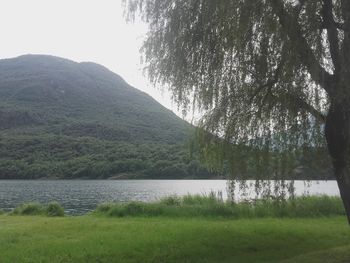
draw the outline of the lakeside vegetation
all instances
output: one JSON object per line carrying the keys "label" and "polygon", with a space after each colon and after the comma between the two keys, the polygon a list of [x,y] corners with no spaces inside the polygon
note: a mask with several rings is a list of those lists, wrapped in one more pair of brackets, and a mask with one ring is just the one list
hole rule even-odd
{"label": "lakeside vegetation", "polygon": [[287,200],[260,200],[235,203],[225,201],[212,194],[207,196],[197,195],[189,195],[182,197],[169,197],[162,199],[158,202],[151,203],[137,202],[103,204],[97,207],[95,214],[100,214],[113,217],[136,216],[147,216],[151,217],[156,216],[181,217],[221,217],[234,219],[243,218],[263,218],[267,217],[280,218],[287,217],[292,218],[301,217],[318,217],[327,216],[346,215],[340,198],[336,197],[321,196],[299,197]]}
{"label": "lakeside vegetation", "polygon": [[[262,199],[250,201],[244,201],[237,203],[225,201],[218,194],[212,193],[207,195],[186,195],[181,197],[175,196],[171,196],[163,198],[155,202],[137,202],[133,201],[129,202],[107,203],[99,205],[92,213],[94,215],[112,217],[157,217],[161,216],[166,217],[210,217],[215,218],[219,217],[233,219],[270,218],[296,218],[319,217],[341,216],[346,214],[340,197],[320,196],[304,196],[285,200],[273,199]],[[12,215],[36,215],[59,216],[64,216],[64,209],[56,202],[52,202],[46,205],[33,202],[19,205],[7,214]]]}

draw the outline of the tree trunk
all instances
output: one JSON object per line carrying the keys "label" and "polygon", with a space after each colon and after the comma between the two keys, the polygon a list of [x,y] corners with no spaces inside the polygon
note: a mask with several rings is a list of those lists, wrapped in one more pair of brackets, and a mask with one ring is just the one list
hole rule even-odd
{"label": "tree trunk", "polygon": [[349,224],[350,224],[350,182],[349,178],[350,174],[350,170],[349,167],[336,167],[335,165],[335,172],[338,185],[340,193],[344,206]]}
{"label": "tree trunk", "polygon": [[340,193],[344,206],[349,224],[350,224],[350,104],[343,100],[342,103],[332,103],[327,117],[326,122],[325,130],[327,143],[329,152],[332,159],[335,175],[338,185]]}

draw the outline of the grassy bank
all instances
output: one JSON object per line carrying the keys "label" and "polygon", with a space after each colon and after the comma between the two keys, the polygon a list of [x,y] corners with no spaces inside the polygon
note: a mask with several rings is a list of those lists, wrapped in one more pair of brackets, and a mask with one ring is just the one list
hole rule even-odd
{"label": "grassy bank", "polygon": [[153,203],[139,203],[135,202],[107,204],[102,205],[89,215],[73,217],[63,217],[63,210],[56,202],[45,205],[34,203],[24,204],[16,208],[11,212],[0,215],[0,263],[27,262],[141,262],[262,262],[306,263],[318,262],[341,263],[350,262],[350,229],[346,221],[340,198],[324,197],[302,197],[286,201],[263,200],[236,204],[226,202],[214,195],[202,196],[169,197]]}
{"label": "grassy bank", "polygon": [[344,217],[340,217],[297,219],[260,219],[230,220],[222,218],[200,218],[138,217],[116,218],[101,216],[62,217],[26,216],[20,216],[0,215],[0,262],[4,263],[25,262],[156,262],[282,262],[290,263],[331,262],[337,263],[350,261],[350,230]]}
{"label": "grassy bank", "polygon": [[[208,195],[187,195],[182,197],[174,196],[170,196],[151,203],[141,202],[132,202],[108,203],[99,205],[92,213],[95,215],[99,215],[111,217],[124,217],[128,216],[137,217],[155,217],[159,216],[172,217],[202,217],[239,219],[258,218],[299,218],[316,217],[345,216],[345,211],[340,197],[318,196],[307,196],[284,200],[263,199],[259,200],[236,203],[225,201],[218,195],[212,193]],[[38,203],[29,203],[20,205],[8,213],[10,215],[35,215],[58,216],[64,216],[64,209],[56,202],[52,202],[46,205]]]}

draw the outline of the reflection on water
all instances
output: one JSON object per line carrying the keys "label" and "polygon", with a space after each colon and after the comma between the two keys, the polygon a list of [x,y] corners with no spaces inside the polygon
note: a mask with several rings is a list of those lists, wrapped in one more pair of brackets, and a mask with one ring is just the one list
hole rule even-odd
{"label": "reflection on water", "polygon": [[[43,203],[54,201],[58,201],[65,209],[68,214],[82,214],[92,210],[99,204],[106,202],[120,201],[121,202],[134,200],[147,202],[156,200],[162,197],[171,195],[200,194],[207,194],[212,191],[217,192],[222,192],[224,198],[227,198],[227,180],[122,180],[118,181],[102,180],[37,180],[33,181],[27,180],[0,180],[0,208],[6,210],[11,209],[20,204],[25,202],[36,201]],[[311,194],[309,195],[322,194],[331,195],[335,196],[339,194],[336,181],[312,181],[308,183],[304,181],[295,181],[295,189],[296,195]],[[247,188],[243,197],[238,190],[235,196],[236,199],[247,198],[254,198],[255,194],[254,187],[255,181],[247,181]]]}

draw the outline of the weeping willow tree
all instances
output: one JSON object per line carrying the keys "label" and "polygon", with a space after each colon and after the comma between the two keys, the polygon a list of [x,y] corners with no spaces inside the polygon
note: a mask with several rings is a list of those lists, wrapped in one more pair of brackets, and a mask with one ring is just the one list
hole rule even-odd
{"label": "weeping willow tree", "polygon": [[[350,1],[345,0],[189,0],[126,0],[128,18],[132,19],[139,14],[149,25],[149,31],[143,47],[143,52],[147,70],[152,81],[166,87],[171,91],[176,102],[185,110],[192,106],[204,113],[201,123],[201,128],[217,136],[204,136],[207,157],[234,163],[234,160],[243,160],[249,151],[259,155],[260,166],[283,167],[289,165],[288,157],[290,153],[297,155],[309,149],[327,148],[347,215],[350,223]],[[233,168],[240,170],[237,161]]]}

